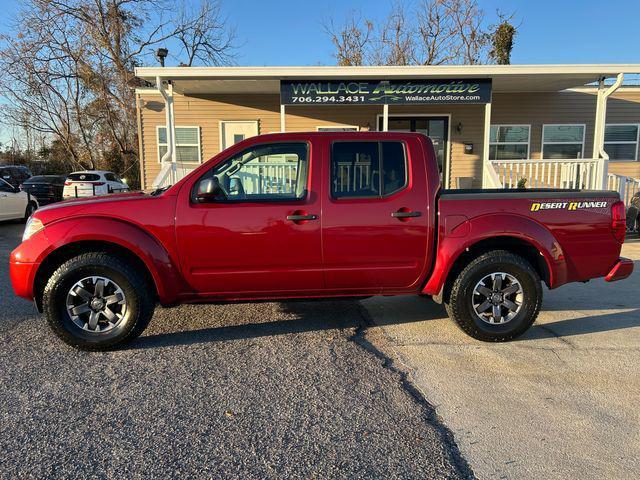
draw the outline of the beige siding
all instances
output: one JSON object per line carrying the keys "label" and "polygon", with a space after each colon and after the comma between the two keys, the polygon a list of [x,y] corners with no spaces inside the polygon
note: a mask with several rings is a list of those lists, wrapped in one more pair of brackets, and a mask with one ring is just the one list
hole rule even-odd
{"label": "beige siding", "polygon": [[[532,125],[530,150],[532,158],[540,158],[542,125],[556,123],[581,123],[586,124],[585,157],[592,157],[593,128],[595,113],[595,96],[593,92],[570,92],[493,94],[492,124],[528,124]],[[220,120],[258,120],[260,134],[280,131],[279,95],[251,95],[229,95],[175,96],[175,109],[176,125],[200,126],[201,130],[202,160],[207,160],[220,151]],[[455,187],[457,177],[471,177],[475,186],[481,186],[484,118],[484,105],[416,105],[412,106],[390,106],[389,115],[450,115],[450,186]],[[377,130],[377,118],[382,112],[382,106],[287,106],[285,119],[287,131],[315,131],[318,126],[339,125],[355,125],[364,130]],[[142,162],[144,186],[149,187],[160,170],[157,149],[156,127],[165,123],[164,106],[160,94],[142,93],[140,97]],[[628,89],[619,92],[609,99],[607,123],[640,123],[640,89]],[[611,162],[610,171],[640,178],[640,162]],[[464,154],[464,143],[473,143],[473,154]]]}
{"label": "beige siding", "polygon": [[[541,158],[542,130],[544,124],[563,123],[586,124],[584,158],[593,158],[593,140],[596,100],[595,90],[591,92],[579,92],[575,91],[540,93],[493,94],[492,124],[531,124],[530,158]],[[633,88],[620,90],[608,99],[607,116],[607,123],[631,123],[640,124],[640,89]],[[609,172],[640,178],[640,162],[610,162]]]}

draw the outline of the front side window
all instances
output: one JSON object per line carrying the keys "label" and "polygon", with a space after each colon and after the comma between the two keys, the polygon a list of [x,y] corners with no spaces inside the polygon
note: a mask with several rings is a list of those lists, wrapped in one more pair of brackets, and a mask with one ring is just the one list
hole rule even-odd
{"label": "front side window", "polygon": [[331,159],[331,193],[333,198],[374,198],[390,195],[403,189],[407,183],[407,166],[405,149],[403,142],[357,142],[345,141],[332,144]]}
{"label": "front side window", "polygon": [[635,124],[610,124],[605,127],[604,149],[609,156],[610,160],[627,160],[636,161],[637,159],[639,132],[639,125]]}
{"label": "front side window", "polygon": [[529,155],[530,129],[530,125],[492,125],[490,129],[490,141],[489,160],[514,160],[527,159]]}
{"label": "front side window", "polygon": [[577,159],[583,157],[585,129],[585,125],[543,125],[542,159]]}
{"label": "front side window", "polygon": [[[176,161],[183,163],[201,163],[200,127],[191,127],[175,126]],[[157,129],[158,155],[159,162],[166,153],[168,148],[167,137],[167,128],[161,125]],[[167,161],[171,161],[170,157]]]}
{"label": "front side window", "polygon": [[254,146],[236,155],[212,169],[211,174],[217,178],[227,200],[232,201],[289,200],[301,199],[306,195],[308,164],[308,147],[306,143],[281,143]]}

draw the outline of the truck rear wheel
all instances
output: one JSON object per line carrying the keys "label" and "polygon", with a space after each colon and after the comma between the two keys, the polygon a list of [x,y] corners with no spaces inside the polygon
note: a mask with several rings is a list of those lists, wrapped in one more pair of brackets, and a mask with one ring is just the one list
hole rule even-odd
{"label": "truck rear wheel", "polygon": [[523,333],[533,324],[540,310],[542,299],[542,288],[539,275],[525,259],[508,251],[494,250],[485,253],[471,261],[454,280],[448,300],[445,304],[448,314],[459,326],[462,330],[472,337],[482,341],[492,342],[507,341],[517,337]]}
{"label": "truck rear wheel", "polygon": [[63,264],[52,274],[44,289],[42,303],[44,313],[49,324],[55,334],[68,344],[81,350],[108,350],[132,340],[139,336],[144,330],[152,317],[155,306],[154,298],[141,272],[124,262],[116,256],[101,252],[93,252],[80,255],[69,260]]}

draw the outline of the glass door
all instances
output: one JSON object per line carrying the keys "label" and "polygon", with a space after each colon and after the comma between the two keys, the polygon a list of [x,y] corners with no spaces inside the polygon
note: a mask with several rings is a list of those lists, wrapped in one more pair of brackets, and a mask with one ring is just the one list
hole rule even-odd
{"label": "glass door", "polygon": [[[444,172],[444,167],[447,155],[448,135],[448,117],[424,117],[420,116],[416,117],[404,116],[400,117],[394,116],[390,116],[388,122],[388,131],[399,131],[416,132],[421,133],[430,137],[433,143],[436,154],[440,172]],[[382,124],[383,120],[381,116],[379,119],[378,131],[382,131]]]}

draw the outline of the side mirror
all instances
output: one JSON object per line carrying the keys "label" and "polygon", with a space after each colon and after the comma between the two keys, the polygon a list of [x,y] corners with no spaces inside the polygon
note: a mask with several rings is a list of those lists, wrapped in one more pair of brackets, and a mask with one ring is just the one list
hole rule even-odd
{"label": "side mirror", "polygon": [[224,192],[220,185],[219,181],[217,177],[213,176],[214,177],[203,179],[199,182],[196,193],[196,199],[200,202],[207,202],[215,200],[215,198],[221,195],[224,195]]}

